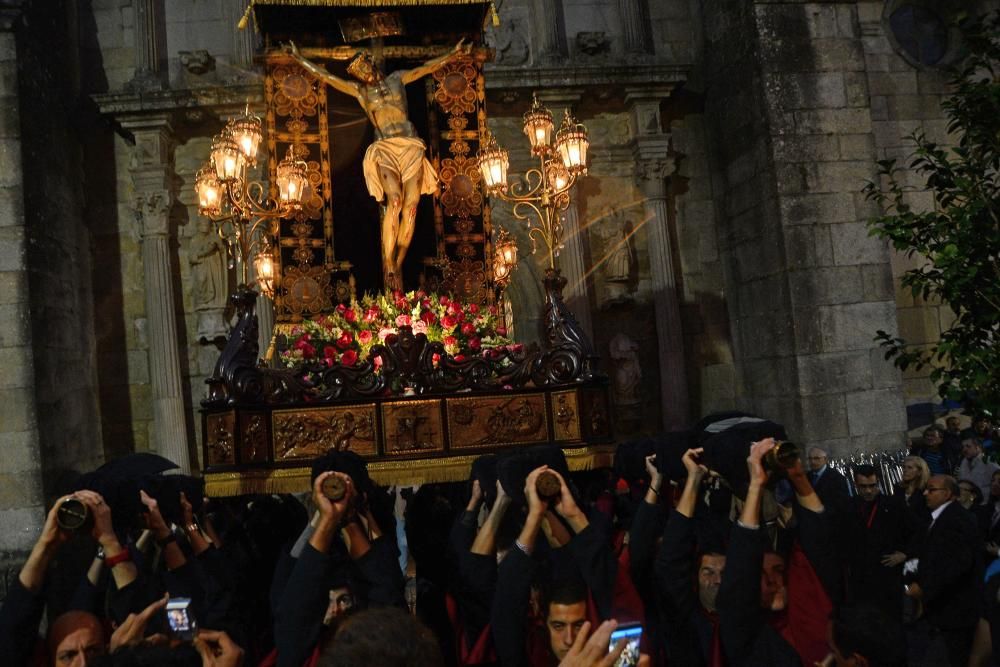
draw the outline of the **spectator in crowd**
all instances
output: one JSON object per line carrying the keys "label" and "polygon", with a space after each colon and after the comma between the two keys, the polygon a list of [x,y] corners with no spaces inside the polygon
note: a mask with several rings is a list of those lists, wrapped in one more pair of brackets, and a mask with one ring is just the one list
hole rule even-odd
{"label": "spectator in crowd", "polygon": [[824,506],[838,512],[847,508],[850,491],[846,478],[838,471],[828,465],[828,454],[824,449],[817,447],[811,447],[808,451],[809,480]]}
{"label": "spectator in crowd", "polygon": [[921,621],[926,627],[926,636],[943,644],[949,665],[953,667],[966,667],[968,660],[975,630],[980,614],[980,594],[983,570],[980,555],[982,547],[975,518],[957,503],[959,489],[955,478],[944,475],[931,476],[925,490],[932,520],[919,554],[916,580],[907,587],[906,594],[920,602],[923,610]]}
{"label": "spectator in crowd", "polygon": [[943,441],[942,448],[948,453],[950,460],[960,460],[961,456],[962,430],[960,426],[960,420],[958,416],[952,415],[945,419],[945,427],[943,431]]}
{"label": "spectator in crowd", "polygon": [[903,500],[907,507],[916,515],[929,523],[929,512],[924,491],[931,474],[926,460],[919,456],[908,456],[903,460],[902,467],[901,480],[894,490],[893,495]]}
{"label": "spectator in crowd", "polygon": [[942,428],[936,425],[931,425],[924,430],[921,444],[915,447],[913,453],[924,459],[932,475],[940,474],[953,475],[960,458],[954,455],[943,447],[944,439],[944,432]]}
{"label": "spectator in crowd", "polygon": [[985,498],[990,492],[990,484],[993,473],[1000,469],[1000,465],[986,460],[983,451],[983,442],[977,437],[970,437],[963,440],[962,445],[962,460],[958,467],[957,474],[958,479],[968,480],[980,488],[980,498]]}
{"label": "spectator in crowd", "polygon": [[886,615],[882,609],[874,605],[858,604],[838,608],[831,620],[830,645],[836,667],[902,667],[906,661],[905,643],[902,624]]}
{"label": "spectator in crowd", "polygon": [[1000,556],[1000,471],[995,471],[991,477],[990,492],[980,515],[980,525],[988,558],[992,559]]}
{"label": "spectator in crowd", "polygon": [[849,514],[851,532],[847,540],[849,547],[849,597],[852,601],[879,607],[888,618],[900,621],[903,607],[903,564],[909,557],[916,557],[922,526],[917,518],[898,497],[881,495],[875,468],[870,465],[859,465],[854,470],[854,478],[857,495],[851,499],[853,511]]}
{"label": "spectator in crowd", "polygon": [[977,439],[982,443],[984,451],[992,454],[994,449],[994,435],[992,419],[991,415],[984,413],[979,413],[973,416],[970,427],[962,431],[961,438],[963,442],[968,439],[973,438]]}
{"label": "spectator in crowd", "polygon": [[959,493],[958,500],[960,505],[967,510],[978,516],[977,510],[982,506],[984,499],[981,491],[974,481],[966,479],[960,479],[958,483],[959,485]]}

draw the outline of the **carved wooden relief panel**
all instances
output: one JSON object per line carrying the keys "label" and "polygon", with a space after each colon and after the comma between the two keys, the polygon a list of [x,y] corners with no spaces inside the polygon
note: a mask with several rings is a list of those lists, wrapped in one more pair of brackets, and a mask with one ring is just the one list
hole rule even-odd
{"label": "carved wooden relief panel", "polygon": [[215,465],[231,465],[236,463],[235,450],[235,427],[236,417],[234,411],[206,415],[205,450],[206,464],[210,466]]}
{"label": "carved wooden relief panel", "polygon": [[274,460],[278,462],[319,457],[331,450],[352,451],[363,457],[377,456],[378,429],[375,404],[331,408],[313,408],[306,410],[281,410],[272,412],[272,423],[274,431]]}
{"label": "carved wooden relief panel", "polygon": [[554,441],[578,441],[581,437],[579,411],[576,389],[568,391],[555,392],[551,395]]}
{"label": "carved wooden relief panel", "polygon": [[381,406],[385,433],[384,442],[384,454],[389,455],[418,454],[430,454],[444,451],[444,431],[440,400],[420,400],[385,403]]}
{"label": "carved wooden relief panel", "polygon": [[241,464],[254,463],[267,463],[269,456],[269,444],[270,440],[268,430],[269,415],[263,412],[253,413],[244,412],[239,415],[240,429],[240,436],[239,459]]}
{"label": "carved wooden relief panel", "polygon": [[471,449],[498,445],[531,444],[548,441],[548,428],[544,393],[509,396],[495,396],[475,398],[457,398],[447,399],[449,436],[452,450]]}

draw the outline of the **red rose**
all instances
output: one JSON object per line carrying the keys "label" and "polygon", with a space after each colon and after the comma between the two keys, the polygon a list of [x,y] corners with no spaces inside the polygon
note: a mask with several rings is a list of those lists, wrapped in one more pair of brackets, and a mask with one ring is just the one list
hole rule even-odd
{"label": "red rose", "polygon": [[341,303],[336,306],[336,312],[342,315],[344,314],[346,310],[346,306],[345,305]]}
{"label": "red rose", "polygon": [[426,292],[422,290],[418,290],[415,294],[415,298],[418,300],[424,300],[427,296]]}
{"label": "red rose", "polygon": [[407,314],[402,314],[396,317],[395,323],[397,327],[412,326],[411,317]]}
{"label": "red rose", "polygon": [[459,315],[462,311],[460,306],[454,302],[450,302],[447,307],[447,313],[453,315]]}
{"label": "red rose", "polygon": [[499,336],[504,337],[507,335],[507,331],[506,327],[502,326],[497,326],[496,329],[496,334]]}
{"label": "red rose", "polygon": [[440,362],[441,357],[439,353],[434,353],[432,356],[432,361],[435,366]]}
{"label": "red rose", "polygon": [[358,342],[362,345],[367,345],[371,343],[373,339],[373,335],[371,331],[366,329],[359,332],[358,335]]}
{"label": "red rose", "polygon": [[431,302],[430,300],[425,298],[426,299],[421,300],[420,303],[422,308],[427,309],[431,307]]}
{"label": "red rose", "polygon": [[398,289],[396,289],[392,291],[392,295],[394,299],[400,299],[405,297],[405,295],[403,291]]}
{"label": "red rose", "polygon": [[408,301],[403,297],[399,297],[395,299],[395,304],[396,308],[401,309],[407,309],[409,305]]}
{"label": "red rose", "polygon": [[337,340],[336,343],[337,347],[344,350],[351,346],[353,342],[353,335],[349,332],[345,331]]}
{"label": "red rose", "polygon": [[524,347],[522,343],[517,343],[513,345],[510,347],[511,351],[515,353],[519,353],[523,351]]}
{"label": "red rose", "polygon": [[372,359],[374,368],[377,369],[381,368],[383,364],[383,360],[382,360],[381,356],[376,356]]}
{"label": "red rose", "polygon": [[343,354],[340,359],[340,363],[345,366],[353,366],[357,362],[358,358],[357,352],[352,349],[347,349]]}
{"label": "red rose", "polygon": [[453,329],[459,323],[455,317],[449,315],[445,315],[441,320],[441,324],[444,329],[449,331]]}
{"label": "red rose", "polygon": [[469,339],[468,344],[469,348],[473,351],[478,351],[481,346],[481,340],[477,337],[473,337]]}
{"label": "red rose", "polygon": [[356,312],[352,309],[347,309],[343,314],[345,320],[350,323],[354,323],[357,318]]}
{"label": "red rose", "polygon": [[473,314],[477,314],[479,312],[479,308],[478,304],[472,303],[468,305],[468,309],[469,313]]}
{"label": "red rose", "polygon": [[439,297],[439,303],[443,306],[447,306],[450,302],[449,296],[443,295]]}
{"label": "red rose", "polygon": [[475,326],[471,323],[467,322],[462,325],[460,331],[465,336],[473,336],[476,331]]}
{"label": "red rose", "polygon": [[454,361],[458,362],[462,362],[466,359],[465,355],[461,354],[458,354],[453,357]]}
{"label": "red rose", "polygon": [[336,349],[332,346],[327,345],[323,349],[323,354],[325,363],[329,366],[332,366],[336,362],[337,358],[337,353]]}
{"label": "red rose", "polygon": [[420,319],[427,324],[430,325],[436,322],[437,318],[435,314],[429,310],[425,310],[420,314]]}
{"label": "red rose", "polygon": [[452,346],[457,344],[457,339],[453,336],[445,336],[442,342],[447,346]]}
{"label": "red rose", "polygon": [[489,313],[492,315],[496,316],[498,313],[498,309],[496,305],[490,305],[488,309]]}
{"label": "red rose", "polygon": [[380,314],[380,310],[376,307],[372,306],[365,313],[364,317],[364,321],[369,323],[374,321],[378,318]]}

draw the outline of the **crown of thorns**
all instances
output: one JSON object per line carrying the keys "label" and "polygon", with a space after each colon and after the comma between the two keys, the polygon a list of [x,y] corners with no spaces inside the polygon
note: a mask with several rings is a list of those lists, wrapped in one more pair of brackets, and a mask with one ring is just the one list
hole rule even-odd
{"label": "crown of thorns", "polygon": [[347,67],[347,73],[356,78],[360,78],[360,68],[362,63],[366,63],[373,71],[375,68],[374,60],[371,54],[362,52],[356,55],[351,61]]}

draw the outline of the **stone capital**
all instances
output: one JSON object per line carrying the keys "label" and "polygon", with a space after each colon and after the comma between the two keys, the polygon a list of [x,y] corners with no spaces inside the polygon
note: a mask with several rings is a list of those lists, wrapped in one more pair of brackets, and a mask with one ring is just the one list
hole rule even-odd
{"label": "stone capital", "polygon": [[557,127],[561,121],[563,108],[572,110],[581,100],[584,92],[583,88],[573,87],[569,88],[546,88],[535,92],[538,99],[544,106],[549,107],[552,112]]}
{"label": "stone capital", "polygon": [[169,212],[174,200],[172,192],[166,188],[162,190],[140,191],[135,194],[133,210],[137,221],[140,233],[143,239],[156,236],[167,236],[169,232]]}

